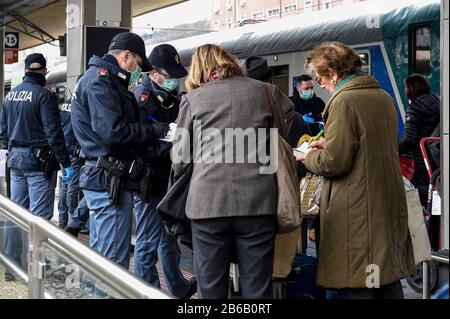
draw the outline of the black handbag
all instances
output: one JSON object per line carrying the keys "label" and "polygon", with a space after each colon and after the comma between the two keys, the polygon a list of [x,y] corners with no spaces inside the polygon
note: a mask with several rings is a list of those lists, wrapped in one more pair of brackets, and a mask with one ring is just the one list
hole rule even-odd
{"label": "black handbag", "polygon": [[156,208],[162,219],[168,233],[176,238],[178,242],[192,249],[192,235],[190,221],[187,217],[185,211],[186,202],[189,189],[190,179],[192,175],[193,166],[191,163],[185,172],[182,176],[176,177],[172,168],[169,177],[168,191]]}
{"label": "black handbag", "polygon": [[161,214],[165,214],[170,216],[176,219],[187,220],[186,216],[185,211],[186,202],[189,190],[190,181],[192,174],[193,169],[193,165],[191,163],[182,175],[178,177],[174,176],[174,171],[171,169],[169,177],[168,191],[161,201],[157,207],[157,211]]}

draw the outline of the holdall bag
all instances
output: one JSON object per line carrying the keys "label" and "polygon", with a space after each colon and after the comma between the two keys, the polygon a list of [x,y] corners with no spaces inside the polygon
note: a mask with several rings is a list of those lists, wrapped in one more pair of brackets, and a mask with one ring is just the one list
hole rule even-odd
{"label": "holdall bag", "polygon": [[309,173],[305,177],[301,179],[300,184],[300,209],[302,217],[317,216],[320,212],[320,200],[322,184],[322,177]]}
{"label": "holdall bag", "polygon": [[408,226],[411,238],[413,249],[414,257],[416,265],[422,262],[431,260],[431,246],[423,214],[423,210],[418,191],[405,177],[403,177],[406,195],[408,212]]}
{"label": "holdall bag", "polygon": [[317,262],[317,258],[301,254],[296,255],[292,264],[291,271],[286,279],[287,284],[286,295],[287,299],[326,299],[326,295],[325,290],[318,287],[316,283],[318,263]]}
{"label": "holdall bag", "polygon": [[[300,206],[299,182],[297,176],[297,165],[291,147],[283,138],[279,133],[278,135],[278,146],[277,153],[278,159],[278,167],[276,175],[278,189],[277,212],[278,234],[283,234],[291,232],[300,227],[301,223]],[[275,121],[274,103],[272,93],[272,87],[269,83],[266,88],[272,115],[272,128],[276,128],[278,127]]]}

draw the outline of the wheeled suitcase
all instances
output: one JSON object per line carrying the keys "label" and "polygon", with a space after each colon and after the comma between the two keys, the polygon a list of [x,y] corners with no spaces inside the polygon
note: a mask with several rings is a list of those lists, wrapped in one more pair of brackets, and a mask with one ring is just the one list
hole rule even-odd
{"label": "wheeled suitcase", "polygon": [[286,289],[288,299],[326,299],[325,290],[316,285],[317,263],[317,258],[301,254],[295,256],[291,271],[286,279],[287,286]]}

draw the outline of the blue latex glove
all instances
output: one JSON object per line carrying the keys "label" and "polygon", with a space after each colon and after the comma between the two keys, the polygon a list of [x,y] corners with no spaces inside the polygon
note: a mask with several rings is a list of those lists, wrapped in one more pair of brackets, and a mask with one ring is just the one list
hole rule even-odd
{"label": "blue latex glove", "polygon": [[62,178],[63,182],[67,184],[68,183],[71,181],[74,173],[72,166],[68,166],[70,167],[64,168],[64,173]]}
{"label": "blue latex glove", "polygon": [[310,124],[314,124],[316,121],[311,117],[312,115],[312,113],[309,113],[305,115],[304,114],[303,118],[306,123]]}
{"label": "blue latex glove", "polygon": [[319,130],[324,130],[324,123],[322,122],[318,122],[319,126]]}

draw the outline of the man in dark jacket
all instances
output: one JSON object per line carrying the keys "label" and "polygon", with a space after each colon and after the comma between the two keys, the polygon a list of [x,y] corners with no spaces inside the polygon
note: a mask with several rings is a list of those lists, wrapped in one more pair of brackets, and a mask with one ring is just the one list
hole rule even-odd
{"label": "man in dark jacket", "polygon": [[[27,56],[25,60],[25,75],[21,84],[14,88],[7,94],[1,111],[0,122],[0,142],[2,149],[9,149],[7,164],[11,172],[11,200],[29,210],[33,214],[51,220],[53,213],[56,179],[56,172],[61,164],[64,168],[64,181],[69,182],[73,176],[73,171],[65,143],[59,115],[56,95],[45,87],[47,70],[45,57],[38,52]],[[22,266],[26,268],[26,256],[21,259],[20,254],[26,251],[26,240],[21,241],[20,230],[12,224],[6,223],[4,233],[5,254]]]}
{"label": "man in dark jacket", "polygon": [[139,110],[135,97],[127,88],[139,78],[141,70],[146,72],[152,69],[145,55],[145,46],[143,40],[134,33],[125,32],[117,35],[112,39],[108,53],[101,57],[94,55],[89,61],[89,67],[77,84],[72,102],[71,112],[73,129],[77,140],[81,147],[81,155],[86,161],[80,172],[80,184],[86,199],[87,205],[91,212],[90,233],[90,245],[98,252],[127,269],[129,265],[129,250],[131,238],[131,229],[133,202],[133,192],[139,191],[137,181],[127,174],[138,150],[156,144],[159,137],[165,136],[169,125],[162,123],[140,123]]}
{"label": "man in dark jacket", "polygon": [[425,137],[430,137],[440,122],[440,99],[431,93],[431,87],[427,80],[421,76],[417,75],[412,75],[405,80],[406,92],[408,97],[411,102],[406,112],[404,130],[403,135],[399,143],[399,148],[400,154],[412,157],[415,163],[415,170],[412,183],[419,191],[422,206],[426,206],[428,194],[428,186],[430,181],[420,148],[420,140]]}
{"label": "man in dark jacket", "polygon": [[[184,277],[179,266],[181,254],[176,238],[165,231],[163,221],[155,209],[167,191],[171,162],[170,157],[171,143],[161,141],[148,149],[145,155],[145,161],[151,172],[150,180],[151,186],[147,199],[144,199],[144,194],[135,194],[136,234],[136,242],[134,254],[134,262],[135,274],[159,289],[160,283],[156,264],[159,258],[167,285],[171,294],[178,298],[190,298],[196,291],[196,283],[195,279],[189,282]],[[165,122],[170,123],[176,121],[178,115],[180,100],[178,92],[179,79],[186,76],[187,72],[181,64],[180,58],[175,48],[168,44],[160,44],[153,49],[148,58],[153,68],[144,78],[143,82],[135,92],[141,115],[141,120],[145,123]]]}
{"label": "man in dark jacket", "polygon": [[310,131],[309,134],[312,135],[316,135],[320,130],[318,122],[322,122],[322,112],[324,111],[325,105],[324,101],[320,98],[315,95],[314,90],[314,86],[313,79],[308,74],[304,74],[299,76],[297,80],[293,90],[293,94],[290,98],[293,102],[295,106],[295,111],[303,115],[304,120],[308,125]]}

